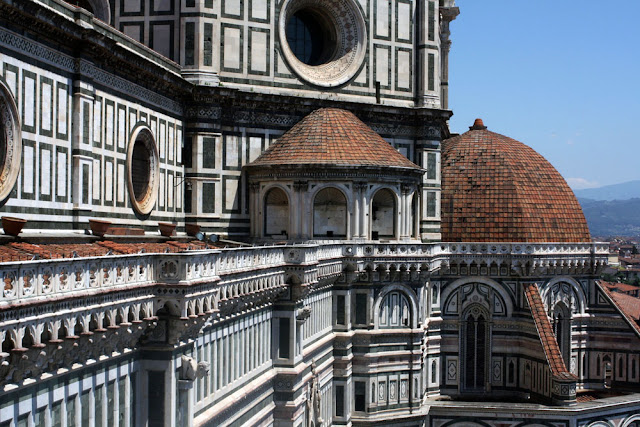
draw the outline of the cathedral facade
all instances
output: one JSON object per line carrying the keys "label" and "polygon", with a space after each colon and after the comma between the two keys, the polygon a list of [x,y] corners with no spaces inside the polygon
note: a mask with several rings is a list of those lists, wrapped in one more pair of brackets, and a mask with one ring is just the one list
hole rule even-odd
{"label": "cathedral facade", "polygon": [[[1,0],[0,5],[0,207],[5,235],[0,236],[0,343],[0,426],[368,426],[549,426],[630,427],[640,425],[640,324],[631,303],[619,297],[597,279],[608,258],[608,244],[592,242],[581,208],[565,181],[546,160],[526,145],[490,130],[479,119],[462,135],[450,134],[448,95],[449,24],[460,13],[453,0]],[[23,224],[24,230],[10,231],[9,222]]]}

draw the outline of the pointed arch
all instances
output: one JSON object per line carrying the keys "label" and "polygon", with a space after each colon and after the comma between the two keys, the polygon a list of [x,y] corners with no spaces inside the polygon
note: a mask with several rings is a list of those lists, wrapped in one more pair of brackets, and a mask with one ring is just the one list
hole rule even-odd
{"label": "pointed arch", "polygon": [[466,392],[482,392],[486,391],[486,385],[488,381],[488,366],[490,358],[490,347],[491,335],[489,324],[491,319],[490,314],[484,306],[477,304],[469,306],[463,313],[460,329],[460,337],[461,341],[460,350],[460,359],[462,362],[462,389]]}
{"label": "pointed arch", "polygon": [[558,301],[552,309],[552,325],[560,351],[566,367],[570,367],[571,345],[571,336],[572,322],[571,311],[563,301]]}

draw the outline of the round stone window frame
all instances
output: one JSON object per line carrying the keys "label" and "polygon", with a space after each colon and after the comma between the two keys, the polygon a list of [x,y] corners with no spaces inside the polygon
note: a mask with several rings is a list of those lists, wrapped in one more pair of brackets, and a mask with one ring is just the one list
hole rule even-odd
{"label": "round stone window frame", "polygon": [[[144,122],[136,125],[133,130],[129,141],[126,160],[127,174],[127,184],[130,200],[134,211],[140,215],[149,215],[153,210],[158,197],[159,183],[159,156],[157,147],[154,136],[150,129]],[[136,197],[133,182],[133,154],[136,143],[142,143],[150,154],[149,161],[149,182],[143,196],[139,201]]]}
{"label": "round stone window frame", "polygon": [[2,79],[0,82],[0,118],[2,125],[2,129],[5,145],[5,157],[0,166],[0,204],[4,204],[11,194],[17,181],[21,168],[22,142],[20,118],[15,100],[10,90]]}
{"label": "round stone window frame", "polygon": [[[363,12],[357,1],[353,0],[285,0],[279,15],[279,40],[282,54],[289,67],[303,80],[313,85],[321,87],[335,87],[343,85],[352,79],[361,69],[366,55],[367,39],[366,25]],[[294,14],[308,8],[312,13],[321,15],[324,19],[325,24],[332,25],[331,31],[336,34],[336,46],[330,58],[321,65],[308,65],[298,59],[288,44],[286,31],[288,22]]]}

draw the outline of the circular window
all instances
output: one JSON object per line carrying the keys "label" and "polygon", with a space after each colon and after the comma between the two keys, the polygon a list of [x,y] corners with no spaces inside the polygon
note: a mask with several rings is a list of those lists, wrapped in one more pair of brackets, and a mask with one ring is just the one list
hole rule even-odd
{"label": "circular window", "polygon": [[18,111],[12,95],[10,91],[4,84],[0,83],[0,202],[5,201],[10,195],[13,189],[20,171],[22,147],[22,142]]}
{"label": "circular window", "polygon": [[128,185],[131,203],[135,211],[142,215],[147,215],[153,210],[157,197],[159,183],[158,182],[158,155],[155,141],[151,132],[145,125],[141,125],[135,128],[130,141],[127,155]]}
{"label": "circular window", "polygon": [[345,83],[353,77],[361,67],[365,54],[366,27],[362,12],[354,0],[285,0],[280,16],[279,28],[282,53],[288,64],[302,79],[317,86],[330,87],[337,86]]}

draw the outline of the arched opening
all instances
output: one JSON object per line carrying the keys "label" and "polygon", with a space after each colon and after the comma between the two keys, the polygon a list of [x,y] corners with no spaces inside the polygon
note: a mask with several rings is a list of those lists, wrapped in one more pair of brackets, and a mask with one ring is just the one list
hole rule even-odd
{"label": "arched opening", "polygon": [[10,337],[8,331],[5,336],[5,338],[2,344],[2,352],[5,353],[10,353],[15,347],[13,341]]}
{"label": "arched opening", "polygon": [[44,344],[51,340],[51,333],[47,325],[43,328],[43,330],[40,337],[40,342]]}
{"label": "arched opening", "polygon": [[410,305],[408,300],[404,293],[397,291],[393,291],[385,295],[380,303],[379,312],[378,324],[381,329],[390,328],[409,328],[412,324],[412,315]]}
{"label": "arched opening", "polygon": [[487,366],[490,338],[488,323],[489,317],[485,310],[478,306],[472,306],[467,312],[461,325],[462,331],[462,344],[461,348],[463,353],[461,357],[463,361],[463,386],[465,391],[472,392],[484,392],[487,380]]}
{"label": "arched opening", "polygon": [[565,363],[565,367],[570,367],[569,363],[571,351],[571,315],[570,311],[564,303],[560,302],[555,305],[552,313],[553,319],[553,327],[557,342],[562,356]]}
{"label": "arched opening", "polygon": [[83,326],[79,318],[76,321],[76,323],[74,329],[74,334],[75,336],[79,336],[84,332],[83,330]]}
{"label": "arched opening", "polygon": [[25,348],[29,348],[33,346],[35,342],[33,336],[29,327],[28,326],[25,330],[24,336],[22,340],[22,347]]}
{"label": "arched opening", "polygon": [[375,193],[371,205],[371,239],[376,240],[383,238],[396,238],[396,233],[397,212],[396,205],[396,198],[394,193],[387,189],[382,189]]}
{"label": "arched opening", "polygon": [[99,329],[99,325],[97,321],[96,316],[92,316],[89,325],[89,331],[92,332],[98,329]]}
{"label": "arched opening", "polygon": [[264,237],[283,237],[288,238],[289,230],[289,201],[285,192],[279,188],[273,188],[268,191],[265,197],[264,208]]}
{"label": "arched opening", "polygon": [[347,238],[347,201],[345,196],[340,190],[330,187],[322,190],[317,193],[314,200],[313,211],[313,237],[339,238]]}

